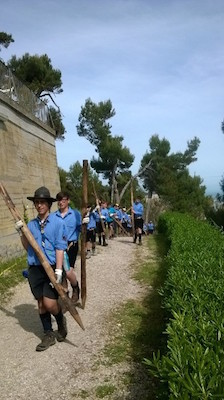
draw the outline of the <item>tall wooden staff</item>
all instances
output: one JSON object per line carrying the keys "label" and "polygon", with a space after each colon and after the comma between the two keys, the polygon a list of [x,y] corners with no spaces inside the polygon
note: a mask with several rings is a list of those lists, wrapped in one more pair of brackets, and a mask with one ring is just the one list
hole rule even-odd
{"label": "tall wooden staff", "polygon": [[[81,294],[82,308],[84,309],[86,301],[87,292],[86,287],[86,242],[87,224],[82,224],[81,239]],[[84,218],[85,217],[88,204],[88,162],[87,160],[83,160],[83,168],[82,189],[82,218]]]}
{"label": "tall wooden staff", "polygon": [[[84,327],[80,317],[74,305],[71,300],[66,294],[62,285],[57,283],[54,272],[47,259],[36,241],[28,228],[25,222],[23,220],[23,226],[20,228],[23,234],[26,238],[29,244],[35,252],[41,264],[45,270],[51,282],[57,291],[63,302],[68,310],[80,327],[84,330]],[[6,190],[0,181],[0,191],[6,204],[10,211],[16,223],[22,219],[10,197]]]}
{"label": "tall wooden staff", "polygon": [[133,190],[133,183],[131,179],[131,213],[132,229],[133,237],[135,236],[135,232],[134,219],[133,205],[134,201]]}
{"label": "tall wooden staff", "polygon": [[130,236],[126,229],[124,228],[120,222],[121,221],[119,221],[115,218],[112,216],[111,217],[115,223],[119,226],[124,233],[125,235]]}

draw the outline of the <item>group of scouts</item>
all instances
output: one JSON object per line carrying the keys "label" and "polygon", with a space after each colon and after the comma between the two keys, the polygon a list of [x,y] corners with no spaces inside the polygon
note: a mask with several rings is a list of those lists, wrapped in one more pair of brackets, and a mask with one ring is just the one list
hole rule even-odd
{"label": "group of scouts", "polygon": [[[34,195],[26,198],[32,201],[37,212],[37,217],[28,222],[27,226],[50,264],[54,271],[57,283],[62,283],[69,296],[68,283],[69,280],[72,290],[71,299],[74,304],[78,303],[80,290],[74,268],[78,252],[78,245],[82,224],[86,224],[86,259],[96,254],[96,238],[98,237],[98,245],[108,246],[107,238],[112,239],[121,233],[122,228],[128,232],[132,232],[132,224],[131,215],[127,213],[125,208],[119,208],[119,204],[109,205],[103,201],[95,206],[88,206],[86,215],[82,218],[81,213],[77,210],[70,207],[70,202],[69,195],[64,192],[59,192],[55,198],[51,197],[49,190],[45,187],[40,187],[35,191]],[[53,286],[46,272],[32,247],[27,240],[21,229],[24,226],[22,221],[16,222],[16,228],[20,235],[22,243],[27,252],[27,261],[28,265],[27,276],[31,291],[38,304],[39,315],[43,328],[44,334],[42,340],[36,347],[36,351],[44,351],[56,343],[56,339],[60,342],[64,341],[67,335],[67,328],[66,319],[59,301],[57,291]],[[134,214],[134,230],[133,243],[137,242],[141,245],[143,226],[143,215],[144,211],[143,206],[138,197],[133,204],[131,212]],[[58,329],[55,335],[53,331],[51,316],[53,315],[56,321]],[[50,212],[52,203],[57,201],[59,209],[55,212]]]}
{"label": "group of scouts", "polygon": [[[96,239],[98,235],[98,244],[100,245],[107,246],[108,244],[105,238],[112,239],[123,232],[130,233],[132,232],[132,218],[130,214],[128,214],[125,207],[120,208],[118,204],[113,205],[109,204],[109,206],[106,201],[101,201],[99,205],[93,207],[89,206],[87,210],[89,218],[89,222],[87,225],[86,250],[86,258],[90,258],[91,256],[96,254]],[[143,220],[144,209],[142,204],[138,198],[133,203],[131,212],[133,212],[134,218],[134,232],[133,242],[136,243],[138,239],[139,246],[142,244]]]}

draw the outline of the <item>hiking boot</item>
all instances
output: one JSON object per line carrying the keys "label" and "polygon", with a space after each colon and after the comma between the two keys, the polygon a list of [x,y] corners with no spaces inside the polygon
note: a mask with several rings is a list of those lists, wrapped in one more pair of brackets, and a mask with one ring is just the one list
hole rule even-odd
{"label": "hiking boot", "polygon": [[140,240],[139,243],[140,247],[142,244],[142,242]]}
{"label": "hiking boot", "polygon": [[51,346],[55,344],[55,337],[53,332],[51,331],[46,331],[44,335],[42,340],[41,343],[38,344],[36,348],[36,351],[41,352],[39,351],[43,351],[47,349]]}
{"label": "hiking boot", "polygon": [[57,341],[59,342],[63,342],[65,339],[67,335],[67,324],[65,316],[63,316],[62,324],[58,327],[57,337]]}
{"label": "hiking boot", "polygon": [[96,248],[92,249],[92,255],[95,256],[96,254],[96,249],[94,249]]}
{"label": "hiking boot", "polygon": [[80,289],[78,284],[78,282],[76,286],[72,286],[73,290],[73,291],[71,299],[73,303],[77,303],[79,299]]}

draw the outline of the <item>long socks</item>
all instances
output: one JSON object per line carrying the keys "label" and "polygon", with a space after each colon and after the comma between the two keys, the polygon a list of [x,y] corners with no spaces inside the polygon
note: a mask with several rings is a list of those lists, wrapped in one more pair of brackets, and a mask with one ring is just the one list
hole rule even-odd
{"label": "long socks", "polygon": [[58,327],[59,329],[62,325],[63,327],[63,314],[61,310],[60,310],[58,314],[53,316],[55,317]]}
{"label": "long socks", "polygon": [[48,312],[47,312],[43,314],[39,314],[40,316],[41,321],[44,331],[45,332],[49,331],[53,331],[52,327],[51,314]]}

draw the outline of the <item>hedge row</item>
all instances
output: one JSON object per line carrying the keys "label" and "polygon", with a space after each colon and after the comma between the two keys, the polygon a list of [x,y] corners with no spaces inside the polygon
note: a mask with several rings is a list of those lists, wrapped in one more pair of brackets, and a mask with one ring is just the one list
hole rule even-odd
{"label": "hedge row", "polygon": [[224,399],[224,238],[222,234],[207,223],[198,221],[187,215],[175,213],[167,213],[161,216],[158,226],[159,231],[166,235],[169,245],[169,249],[167,257],[167,277],[162,293],[164,306],[169,316],[169,320],[166,331],[167,335],[167,351],[165,355],[154,354],[153,361],[146,360],[151,372],[161,380],[168,382],[169,392],[168,398],[185,400],[190,399]]}

